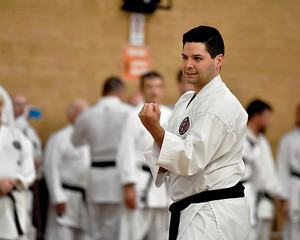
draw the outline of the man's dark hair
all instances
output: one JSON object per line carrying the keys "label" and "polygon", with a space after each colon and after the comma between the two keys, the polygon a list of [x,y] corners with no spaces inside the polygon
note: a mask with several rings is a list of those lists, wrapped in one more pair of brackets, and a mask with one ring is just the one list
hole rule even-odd
{"label": "man's dark hair", "polygon": [[177,82],[180,83],[182,82],[183,76],[182,70],[180,69],[177,74]]}
{"label": "man's dark hair", "polygon": [[186,42],[199,42],[205,44],[207,52],[211,55],[211,58],[215,58],[217,55],[222,54],[224,57],[225,51],[224,42],[221,35],[218,30],[212,27],[206,26],[200,26],[190,30],[183,35],[183,48]]}
{"label": "man's dark hair", "polygon": [[265,102],[262,101],[257,99],[257,100],[252,101],[248,106],[246,110],[248,114],[248,119],[249,119],[255,115],[255,114],[259,114],[266,110],[272,111],[273,110],[271,106]]}
{"label": "man's dark hair", "polygon": [[107,78],[104,84],[102,93],[103,93],[104,96],[110,93],[119,91],[120,90],[125,88],[125,85],[121,79],[117,77],[110,77],[108,78]]}
{"label": "man's dark hair", "polygon": [[148,72],[147,72],[141,75],[140,80],[141,78],[140,83],[140,89],[143,89],[145,80],[147,79],[156,78],[160,78],[162,82],[164,82],[163,77],[158,73],[154,71],[150,71]]}

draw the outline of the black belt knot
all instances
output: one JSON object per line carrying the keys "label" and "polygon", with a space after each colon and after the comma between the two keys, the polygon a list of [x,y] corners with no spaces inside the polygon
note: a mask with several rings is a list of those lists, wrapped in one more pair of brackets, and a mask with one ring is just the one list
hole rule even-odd
{"label": "black belt knot", "polygon": [[183,199],[170,205],[169,211],[171,212],[171,216],[169,234],[169,240],[176,240],[178,234],[178,230],[180,219],[180,212],[186,208],[191,204],[195,203],[199,203],[218,200],[233,198],[239,198],[244,197],[244,187],[241,182],[238,182],[235,186],[228,188],[207,191],[196,194]]}

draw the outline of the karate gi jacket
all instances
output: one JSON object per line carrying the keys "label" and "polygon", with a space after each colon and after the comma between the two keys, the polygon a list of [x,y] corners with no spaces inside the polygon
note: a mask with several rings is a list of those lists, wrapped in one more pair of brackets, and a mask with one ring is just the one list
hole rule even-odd
{"label": "karate gi jacket", "polygon": [[[244,172],[240,165],[242,161],[242,148],[246,134],[246,129],[247,115],[244,109],[236,98],[229,90],[218,75],[204,87],[200,91],[190,103],[190,101],[195,92],[191,91],[184,94],[178,101],[165,129],[165,134],[163,143],[161,149],[154,142],[153,151],[146,153],[146,159],[152,170],[157,187],[161,185],[165,176],[169,174],[170,191],[171,197],[174,202],[203,191],[226,188],[233,186],[239,182],[243,176]],[[168,173],[158,174],[159,167],[162,167],[170,171]]]}
{"label": "karate gi jacket", "polygon": [[280,180],[283,185],[287,190],[288,197],[290,209],[289,210],[289,219],[294,222],[300,222],[300,128],[297,127],[292,130],[284,135],[280,141],[280,142],[277,154],[277,161]]}
{"label": "karate gi jacket", "polygon": [[[133,109],[129,105],[121,102],[119,98],[112,96],[101,97],[98,103],[90,107],[77,117],[75,124],[75,129],[72,138],[73,144],[77,146],[86,143],[89,145],[90,149],[92,163],[111,162],[116,162],[117,152],[122,128],[126,120],[128,113]],[[95,203],[108,203],[117,204],[121,203],[122,196],[121,193],[122,192],[119,173],[116,166],[104,167],[92,167],[91,165],[89,173],[89,184],[88,195],[90,200]]]}
{"label": "karate gi jacket", "polygon": [[84,230],[87,229],[87,208],[86,201],[84,201],[83,196],[81,192],[64,188],[63,184],[74,187],[78,187],[83,189],[87,189],[88,171],[90,163],[89,150],[87,146],[83,146],[76,148],[71,142],[71,137],[73,130],[73,126],[69,124],[62,129],[52,134],[49,139],[46,146],[44,165],[44,172],[49,194],[51,204],[50,211],[55,211],[55,205],[61,203],[66,203],[66,212],[61,216],[56,215],[56,221],[62,225],[66,226],[79,228]]}
{"label": "karate gi jacket", "polygon": [[[150,171],[148,172],[142,169],[148,166],[145,160],[143,153],[153,146],[153,138],[141,122],[138,115],[144,104],[139,104],[129,115],[123,129],[117,158],[118,162],[118,168],[120,172],[121,179],[121,183],[123,186],[129,184],[134,184],[137,195],[137,203],[138,207],[144,207],[146,206],[152,208],[165,208],[169,206],[168,186],[166,185],[161,188],[156,188]],[[161,116],[160,121],[161,125],[167,122],[172,112],[167,106],[160,105]],[[141,199],[145,197],[147,198],[147,204]]]}
{"label": "karate gi jacket", "polygon": [[[0,178],[11,178],[20,180],[21,184],[17,184],[14,190],[11,192],[15,199],[18,218],[23,232],[25,233],[27,224],[26,191],[35,179],[35,172],[32,148],[31,144],[25,136],[17,129],[3,125],[0,128]],[[14,215],[13,201],[8,195],[0,195],[0,239],[16,239],[20,236],[17,231]]]}

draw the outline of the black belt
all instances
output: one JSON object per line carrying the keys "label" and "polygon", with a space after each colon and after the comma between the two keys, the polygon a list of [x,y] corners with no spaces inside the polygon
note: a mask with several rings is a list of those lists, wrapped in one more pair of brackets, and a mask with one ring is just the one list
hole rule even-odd
{"label": "black belt", "polygon": [[93,167],[105,168],[106,167],[112,167],[116,166],[116,162],[114,161],[105,161],[101,162],[92,162],[91,165]]}
{"label": "black belt", "polygon": [[153,180],[152,179],[151,171],[149,167],[144,165],[142,166],[142,170],[148,173],[150,173],[149,178],[147,182],[146,188],[141,197],[141,201],[145,204],[146,207],[148,207],[148,196],[149,190],[151,186]]}
{"label": "black belt", "polygon": [[238,182],[235,186],[228,188],[207,191],[196,194],[183,199],[175,203],[171,204],[169,211],[171,212],[171,216],[169,234],[169,240],[176,240],[177,237],[179,224],[180,220],[180,212],[186,208],[191,204],[195,203],[199,203],[211,201],[218,200],[233,198],[239,198],[244,197],[244,187],[241,182]]}
{"label": "black belt", "polygon": [[296,177],[300,178],[300,173],[293,171],[291,171],[291,175]]}
{"label": "black belt", "polygon": [[12,193],[9,193],[6,195],[3,196],[8,196],[12,201],[13,202],[14,214],[14,219],[15,223],[19,236],[23,235],[23,233],[20,223],[17,211],[16,202],[16,201]]}
{"label": "black belt", "polygon": [[142,166],[142,170],[143,170],[147,172],[151,173],[151,171],[149,167],[144,165]]}
{"label": "black belt", "polygon": [[63,188],[74,191],[80,192],[82,194],[82,198],[85,203],[86,203],[86,194],[85,189],[80,187],[68,185],[68,184],[63,183],[62,186]]}

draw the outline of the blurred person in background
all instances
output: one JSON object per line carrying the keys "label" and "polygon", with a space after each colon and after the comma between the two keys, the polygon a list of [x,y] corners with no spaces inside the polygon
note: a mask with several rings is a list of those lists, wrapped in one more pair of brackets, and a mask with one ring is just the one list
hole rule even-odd
{"label": "blurred person in background", "polygon": [[5,101],[4,97],[0,94],[0,165],[0,233],[0,239],[10,239],[19,240],[27,239],[26,236],[28,229],[27,198],[26,194],[29,187],[34,181],[36,176],[35,172],[32,147],[30,142],[21,131],[15,128],[6,126],[2,124],[2,114],[6,114],[2,112]]}
{"label": "blurred person in background", "polygon": [[37,181],[30,189],[27,194],[28,200],[28,212],[29,218],[33,220],[33,224],[30,224],[31,231],[27,231],[27,239],[32,240],[36,238],[36,231],[35,227],[37,227],[40,233],[40,226],[42,221],[41,219],[40,212],[37,210],[41,209],[40,203],[40,199],[39,182],[42,178],[42,148],[41,141],[37,133],[33,127],[32,127],[28,121],[28,117],[31,106],[28,101],[27,97],[22,94],[17,94],[12,97],[13,109],[15,121],[14,122],[14,126],[23,132],[24,135],[28,138],[32,145],[33,149],[34,158],[35,166],[37,173]]}
{"label": "blurred person in background", "polygon": [[138,92],[137,92],[135,93],[134,93],[130,96],[128,100],[128,104],[132,105],[133,106],[137,106],[141,103],[144,102],[144,98],[142,93]]}
{"label": "blurred person in background", "polygon": [[290,131],[284,135],[280,141],[278,150],[277,155],[277,161],[280,179],[283,185],[288,191],[288,204],[287,202],[282,205],[282,212],[285,218],[284,233],[283,240],[298,240],[300,237],[300,104],[298,104],[296,111],[296,123],[294,128]]}
{"label": "blurred person in background", "polygon": [[[146,236],[148,240],[152,240],[167,239],[168,225],[168,208],[170,200],[168,192],[168,186],[166,185],[162,188],[156,188],[152,178],[150,169],[147,165],[143,155],[148,149],[152,147],[153,139],[151,135],[142,124],[138,116],[138,114],[144,104],[142,101],[129,115],[125,123],[122,133],[119,147],[117,160],[121,178],[121,183],[123,187],[123,196],[124,206],[122,210],[121,228],[119,238],[121,240],[143,240]],[[161,115],[160,123],[163,125],[169,118],[171,114],[171,110],[160,103],[164,93],[164,81],[161,75],[156,72],[152,71],[144,74],[140,77],[140,88],[146,103],[156,103],[160,104]]]}
{"label": "blurred person in background", "polygon": [[[194,91],[194,87],[191,83],[190,84],[184,76],[181,69],[180,69],[177,74],[177,82],[179,95],[181,96],[185,93],[189,91]],[[169,106],[172,110],[173,109],[175,108],[175,104],[173,104]]]}
{"label": "blurred person in background", "polygon": [[119,173],[116,167],[117,150],[122,129],[126,120],[128,114],[133,107],[123,102],[125,98],[125,86],[121,79],[114,77],[110,77],[105,81],[102,93],[103,97],[94,105],[90,107],[76,119],[74,132],[72,137],[72,141],[75,146],[80,146],[87,143],[90,147],[91,161],[91,165],[89,171],[88,197],[89,203],[90,214],[91,236],[93,240],[117,240],[119,232],[120,212],[122,197],[122,192]]}
{"label": "blurred person in background", "polygon": [[1,118],[2,124],[10,126],[12,126],[14,122],[14,118],[13,107],[11,99],[9,95],[4,88],[0,85],[0,94],[3,98],[4,100],[4,104],[2,110],[3,113]]}
{"label": "blurred person in background", "polygon": [[243,159],[245,163],[245,174],[242,180],[243,180],[245,187],[245,194],[250,206],[251,224],[252,228],[251,229],[250,240],[270,240],[271,222],[274,217],[274,199],[279,199],[284,202],[287,197],[285,192],[281,183],[280,183],[271,148],[268,141],[264,135],[272,120],[272,107],[268,104],[260,100],[253,100],[248,106],[246,110],[248,114],[247,135],[243,148]]}
{"label": "blurred person in background", "polygon": [[46,240],[53,240],[63,239],[70,240],[84,240],[88,239],[88,213],[86,197],[87,180],[87,176],[90,163],[90,159],[88,146],[84,146],[77,148],[71,143],[71,136],[74,129],[73,125],[78,115],[88,107],[88,103],[84,100],[76,100],[67,107],[67,113],[68,125],[52,134],[47,142],[45,154],[44,168],[44,172],[49,192],[50,202],[47,221],[46,232]]}

